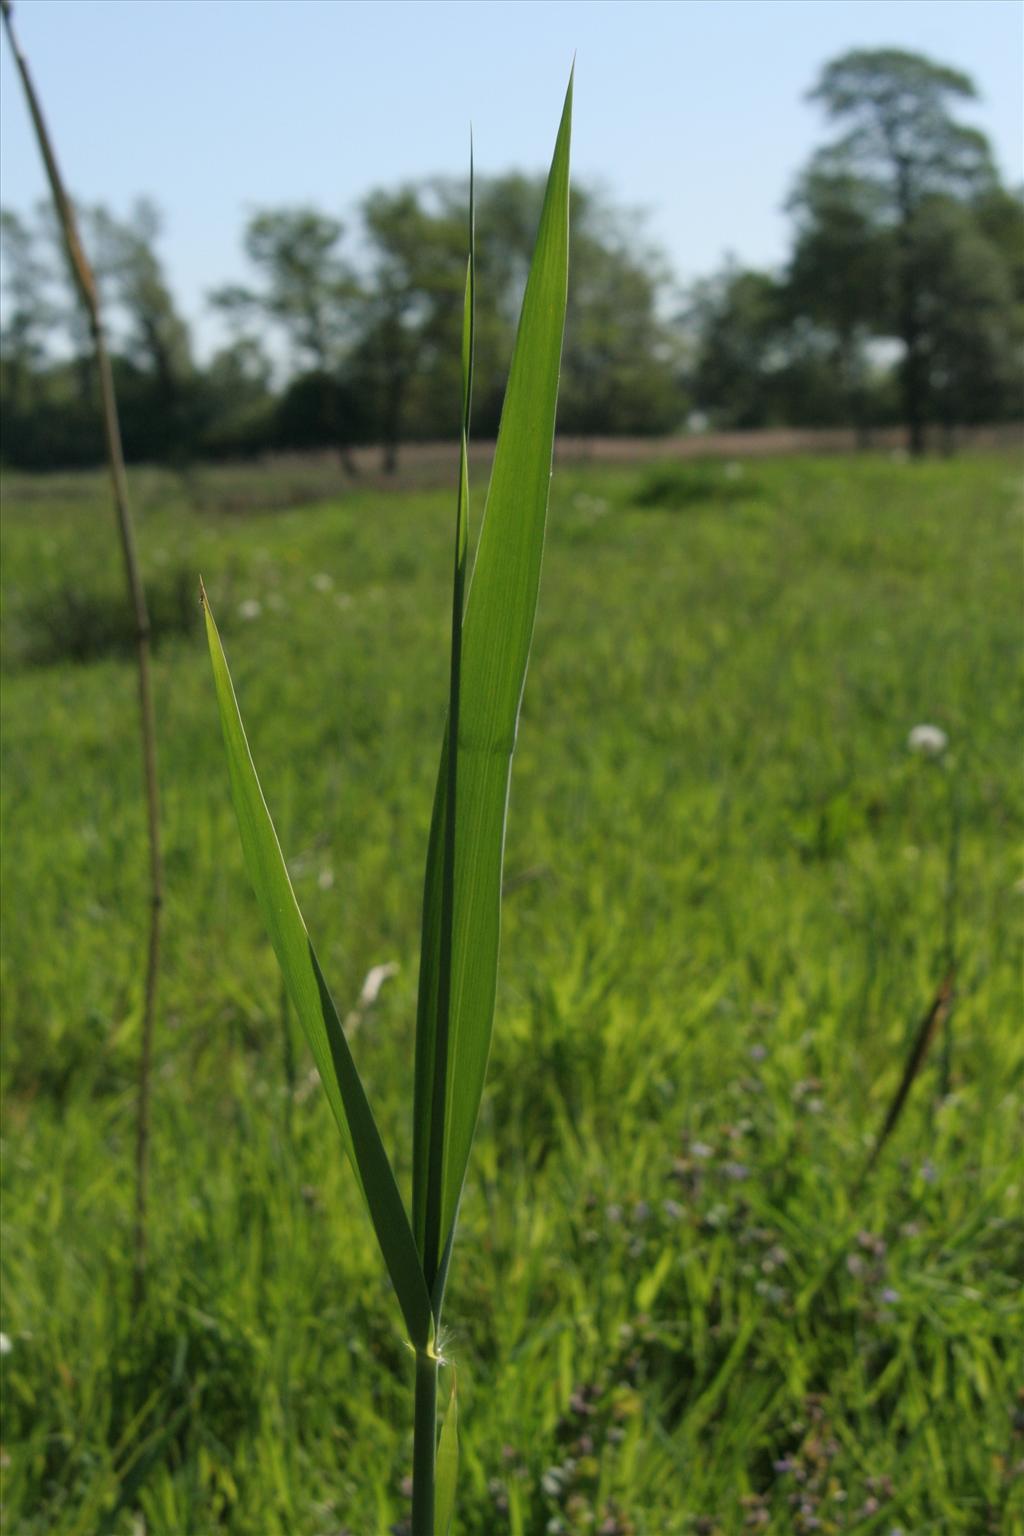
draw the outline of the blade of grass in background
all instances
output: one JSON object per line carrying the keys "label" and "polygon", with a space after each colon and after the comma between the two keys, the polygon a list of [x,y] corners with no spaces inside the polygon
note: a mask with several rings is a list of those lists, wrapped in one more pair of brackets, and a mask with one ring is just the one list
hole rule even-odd
{"label": "blade of grass in background", "polygon": [[295,1011],[306,1035],[357,1178],[362,1189],[411,1340],[418,1350],[430,1348],[433,1334],[428,1295],[406,1211],[346,1039],[307,932],[250,753],[219,634],[204,590],[202,596],[219,710],[228,759],[232,798],[236,811],[246,865]]}
{"label": "blade of grass in background", "polygon": [[[536,608],[553,450],[555,414],[567,292],[569,164],[572,94],[570,78],[519,324],[481,532],[462,630],[455,833],[454,892],[438,1252],[448,1252],[481,1099],[492,1028],[498,956],[501,875],[510,770]],[[418,1029],[436,1040],[441,994],[441,929],[448,764],[445,750],[438,778],[426,873]],[[428,1171],[423,1162],[434,1128],[424,1129],[420,1118],[433,1098],[417,1083],[414,1178],[414,1227],[425,1249]],[[440,1314],[444,1268],[433,1288],[435,1311]]]}

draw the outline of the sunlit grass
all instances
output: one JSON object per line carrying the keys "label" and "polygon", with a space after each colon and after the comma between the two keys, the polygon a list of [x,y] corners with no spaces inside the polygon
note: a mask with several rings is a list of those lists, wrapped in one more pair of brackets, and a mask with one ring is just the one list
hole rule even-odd
{"label": "sunlit grass", "polygon": [[[641,471],[560,471],[553,483],[544,586],[513,778],[498,1020],[447,1304],[462,1412],[458,1530],[478,1536],[611,1521],[648,1536],[736,1528],[762,1507],[778,1536],[794,1531],[798,1490],[824,1521],[883,1532],[1012,1530],[1021,1517],[1014,1416],[1020,1331],[1021,1086],[1018,695],[1019,496],[1012,464],[994,459],[916,466],[844,459],[751,465],[756,494],[728,505],[633,509]],[[137,977],[132,961],[137,775],[127,731],[134,679],[121,660],[30,667],[11,655],[3,700],[4,1277],[5,1509],[19,1532],[179,1532],[374,1533],[409,1519],[408,1357],[375,1243],[305,1054],[287,1127],[276,965],[248,884],[224,787],[223,750],[199,635],[170,637],[157,654],[158,704],[167,723],[169,934],[156,1148],[152,1294],[143,1330],[129,1332],[124,1268]],[[399,963],[352,1041],[403,1190],[411,1178],[411,1083],[421,874],[446,692],[453,497],[359,494],[333,505],[270,516],[193,517],[181,503],[146,507],[140,537],[149,573],[181,562],[206,571],[271,806],[286,807],[291,878],[344,1012],[372,963]],[[939,1061],[930,1056],[859,1209],[849,1199],[938,976],[949,812],[944,776],[906,749],[909,729],[924,720],[946,729],[963,785],[959,979],[951,1098],[936,1102]],[[40,499],[4,510],[4,626],[45,569],[61,569],[89,592],[102,580],[87,533],[103,502]],[[134,1482],[122,1438],[140,1412]]]}

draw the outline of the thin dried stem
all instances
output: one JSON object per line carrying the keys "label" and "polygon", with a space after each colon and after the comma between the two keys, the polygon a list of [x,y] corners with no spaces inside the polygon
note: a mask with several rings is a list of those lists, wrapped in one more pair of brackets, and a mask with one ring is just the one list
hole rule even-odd
{"label": "thin dried stem", "polygon": [[4,23],[23,86],[57,212],[72,273],[89,320],[99,378],[106,448],[129,598],[134,617],[142,752],[147,810],[150,878],[149,925],[138,1085],[135,1169],[136,1173],[133,1302],[137,1308],[144,1296],[147,1255],[147,1223],[152,1045],[160,958],[163,887],[155,722],[151,680],[149,619],[135,543],[111,364],[94,277],[82,247],[73,205],[67,195],[27,62],[14,33],[10,0],[0,0]]}
{"label": "thin dried stem", "polygon": [[941,982],[930,1006],[918,1025],[899,1085],[880,1129],[860,1183],[864,1181],[870,1173],[899,1119],[914,1081],[923,1065],[930,1046],[938,1030],[951,1011],[954,995],[955,973],[951,968]]}
{"label": "thin dried stem", "polygon": [[[944,927],[943,950],[945,969],[955,974],[958,958],[957,915],[959,895],[959,864],[961,817],[961,804],[959,779],[951,769],[949,783],[950,825],[947,858],[947,870],[944,897]],[[947,1098],[951,1089],[953,1043],[952,1032],[953,1000],[945,1010],[943,1022],[943,1047],[940,1080],[940,1094],[943,1099]]]}

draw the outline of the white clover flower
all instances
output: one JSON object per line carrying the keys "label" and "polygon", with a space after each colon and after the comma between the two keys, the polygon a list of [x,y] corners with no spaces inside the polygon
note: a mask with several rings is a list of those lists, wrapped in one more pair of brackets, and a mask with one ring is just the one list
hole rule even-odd
{"label": "white clover flower", "polygon": [[13,1343],[9,1336],[5,1333],[0,1332],[0,1356],[5,1356],[11,1353],[13,1349]]}
{"label": "white clover flower", "polygon": [[311,579],[311,583],[315,590],[322,592],[328,592],[333,586],[333,578],[329,573],[323,572],[318,572]]}
{"label": "white clover flower", "polygon": [[935,725],[923,723],[912,728],[907,739],[908,750],[926,757],[938,757],[946,750],[949,740],[947,733]]}
{"label": "white clover flower", "polygon": [[250,598],[239,604],[238,611],[238,616],[246,620],[253,620],[259,617],[262,611],[262,605],[256,598]]}

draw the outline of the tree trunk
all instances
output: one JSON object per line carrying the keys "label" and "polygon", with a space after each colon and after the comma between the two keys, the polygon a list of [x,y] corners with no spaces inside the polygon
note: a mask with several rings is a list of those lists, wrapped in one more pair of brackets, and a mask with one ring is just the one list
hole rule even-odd
{"label": "tree trunk", "polygon": [[905,324],[903,338],[907,350],[903,373],[903,392],[904,412],[908,435],[908,450],[913,458],[923,457],[925,450],[925,420],[921,363],[916,327]]}
{"label": "tree trunk", "polygon": [[954,457],[956,450],[956,426],[955,413],[950,399],[942,415],[941,450],[944,457]]}
{"label": "tree trunk", "polygon": [[911,188],[909,168],[904,161],[897,159],[898,202],[900,213],[899,243],[900,257],[900,334],[905,347],[902,387],[904,414],[908,436],[908,449],[912,458],[922,457],[925,451],[926,385],[922,358],[917,287],[914,274],[912,225],[915,209]]}
{"label": "tree trunk", "polygon": [[390,475],[397,471],[401,432],[401,422],[404,388],[404,382],[401,374],[395,370],[387,380],[382,437],[382,464],[384,472]]}
{"label": "tree trunk", "polygon": [[908,251],[905,242],[903,257],[901,319],[901,337],[906,348],[901,380],[905,423],[907,427],[909,453],[914,458],[923,456],[925,449],[925,394],[920,332],[917,314],[917,297],[913,276],[909,269]]}
{"label": "tree trunk", "polygon": [[856,337],[849,329],[840,332],[837,358],[849,420],[854,432],[856,449],[864,450],[870,446],[870,425]]}

